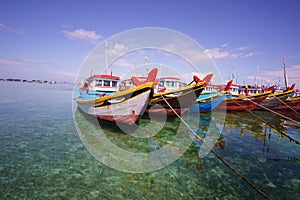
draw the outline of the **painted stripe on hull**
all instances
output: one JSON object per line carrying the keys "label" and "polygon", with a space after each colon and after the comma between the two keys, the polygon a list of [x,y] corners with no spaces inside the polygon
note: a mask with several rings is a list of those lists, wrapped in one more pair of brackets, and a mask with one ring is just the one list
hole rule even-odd
{"label": "painted stripe on hull", "polygon": [[[226,99],[222,101],[222,103],[216,108],[218,109],[222,109],[222,110],[226,109],[228,111],[250,111],[254,110],[257,106],[255,103],[261,103],[266,97],[267,96],[263,96],[263,97],[256,98],[251,100],[243,100],[239,99],[235,100],[231,99],[230,101],[226,100]],[[254,103],[252,102],[256,102]]]}

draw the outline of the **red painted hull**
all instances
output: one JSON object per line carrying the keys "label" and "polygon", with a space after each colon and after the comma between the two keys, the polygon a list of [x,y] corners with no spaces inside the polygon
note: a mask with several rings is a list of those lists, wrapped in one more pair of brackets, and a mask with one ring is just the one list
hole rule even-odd
{"label": "red painted hull", "polygon": [[250,111],[254,110],[257,106],[257,104],[261,103],[266,97],[267,96],[263,96],[251,100],[235,99],[227,99],[222,102],[217,108],[218,109],[230,111]]}
{"label": "red painted hull", "polygon": [[[190,87],[181,88],[175,91],[175,92],[156,94],[152,97],[148,106],[146,112],[151,113],[159,114],[161,112],[162,115],[172,116],[176,116],[176,115],[170,107],[170,106],[180,115],[187,111],[190,106],[194,104],[198,96],[200,95],[204,88],[203,83],[197,83],[197,84],[189,86]],[[177,93],[181,93],[177,95],[173,95]],[[156,108],[155,107],[156,105],[160,107]]]}

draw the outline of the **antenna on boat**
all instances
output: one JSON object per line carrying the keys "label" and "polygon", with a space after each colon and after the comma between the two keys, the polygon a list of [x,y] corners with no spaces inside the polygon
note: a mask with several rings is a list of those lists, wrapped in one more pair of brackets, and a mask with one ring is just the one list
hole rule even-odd
{"label": "antenna on boat", "polygon": [[108,66],[107,62],[108,58],[107,58],[108,44],[106,39],[105,53],[105,63],[106,61],[105,66],[105,74],[107,74],[107,70]]}
{"label": "antenna on boat", "polygon": [[232,79],[233,81],[235,77],[234,74],[234,64],[232,67]]}
{"label": "antenna on boat", "polygon": [[146,65],[146,71],[148,75],[149,69],[148,57],[146,55],[145,59]]}
{"label": "antenna on boat", "polygon": [[286,69],[285,59],[283,56],[283,66],[284,72],[285,86],[286,90],[288,87],[288,82],[287,78]]}

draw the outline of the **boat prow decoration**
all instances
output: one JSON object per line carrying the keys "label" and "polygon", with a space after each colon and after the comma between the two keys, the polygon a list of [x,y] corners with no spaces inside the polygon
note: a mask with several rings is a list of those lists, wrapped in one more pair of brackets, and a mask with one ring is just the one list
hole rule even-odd
{"label": "boat prow decoration", "polygon": [[272,91],[276,88],[275,87],[274,85],[270,87],[266,90],[268,91]]}
{"label": "boat prow decoration", "polygon": [[287,88],[287,90],[294,90],[296,84],[294,83],[292,86]]}
{"label": "boat prow decoration", "polygon": [[140,81],[136,76],[132,76],[131,79],[135,86],[138,86],[146,83],[151,82],[157,83],[158,81],[157,79],[156,81],[157,72],[158,74],[158,70],[159,69],[155,68],[151,70],[148,75],[147,79],[143,81]]}
{"label": "boat prow decoration", "polygon": [[227,84],[224,90],[224,92],[228,93],[230,90],[230,88],[233,82],[233,80],[230,80]]}
{"label": "boat prow decoration", "polygon": [[203,80],[205,82],[205,86],[208,85],[208,84],[211,80],[213,76],[213,74],[209,74],[205,76]]}
{"label": "boat prow decoration", "polygon": [[193,82],[197,83],[200,82],[204,82],[206,87],[207,84],[208,86],[208,84],[211,80],[213,76],[213,74],[209,74],[205,76],[203,80],[202,81],[199,77],[195,75],[193,76],[193,80],[189,85]]}

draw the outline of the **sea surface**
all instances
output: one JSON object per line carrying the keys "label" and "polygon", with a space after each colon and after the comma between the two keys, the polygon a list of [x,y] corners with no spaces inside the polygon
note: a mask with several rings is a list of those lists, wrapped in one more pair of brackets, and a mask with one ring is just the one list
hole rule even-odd
{"label": "sea surface", "polygon": [[[223,129],[217,144],[213,149],[215,153],[210,153],[204,157],[199,157],[199,149],[202,143],[196,139],[189,145],[184,153],[175,161],[160,169],[143,173],[133,173],[116,170],[102,163],[88,147],[89,141],[76,131],[93,130],[93,136],[97,135],[100,127],[113,144],[130,152],[137,153],[141,152],[146,153],[156,148],[168,145],[178,130],[179,118],[168,119],[162,129],[152,139],[133,137],[124,133],[119,129],[110,124],[106,124],[99,126],[80,112],[72,109],[72,85],[0,82],[0,199],[152,199],[262,199],[266,198],[244,181],[249,181],[252,185],[272,199],[300,199],[300,146],[292,140],[300,141],[300,125],[271,113],[262,111],[251,113],[227,113],[224,123],[213,118],[209,113],[201,115],[200,120],[193,124],[203,137],[208,124],[213,120],[216,124],[221,124]],[[150,124],[146,119],[141,119],[140,125]],[[189,114],[185,119],[190,119],[192,124],[193,114]],[[157,124],[148,129],[155,130]],[[235,172],[239,173],[243,178],[239,177]],[[236,171],[230,170],[229,166]]]}

